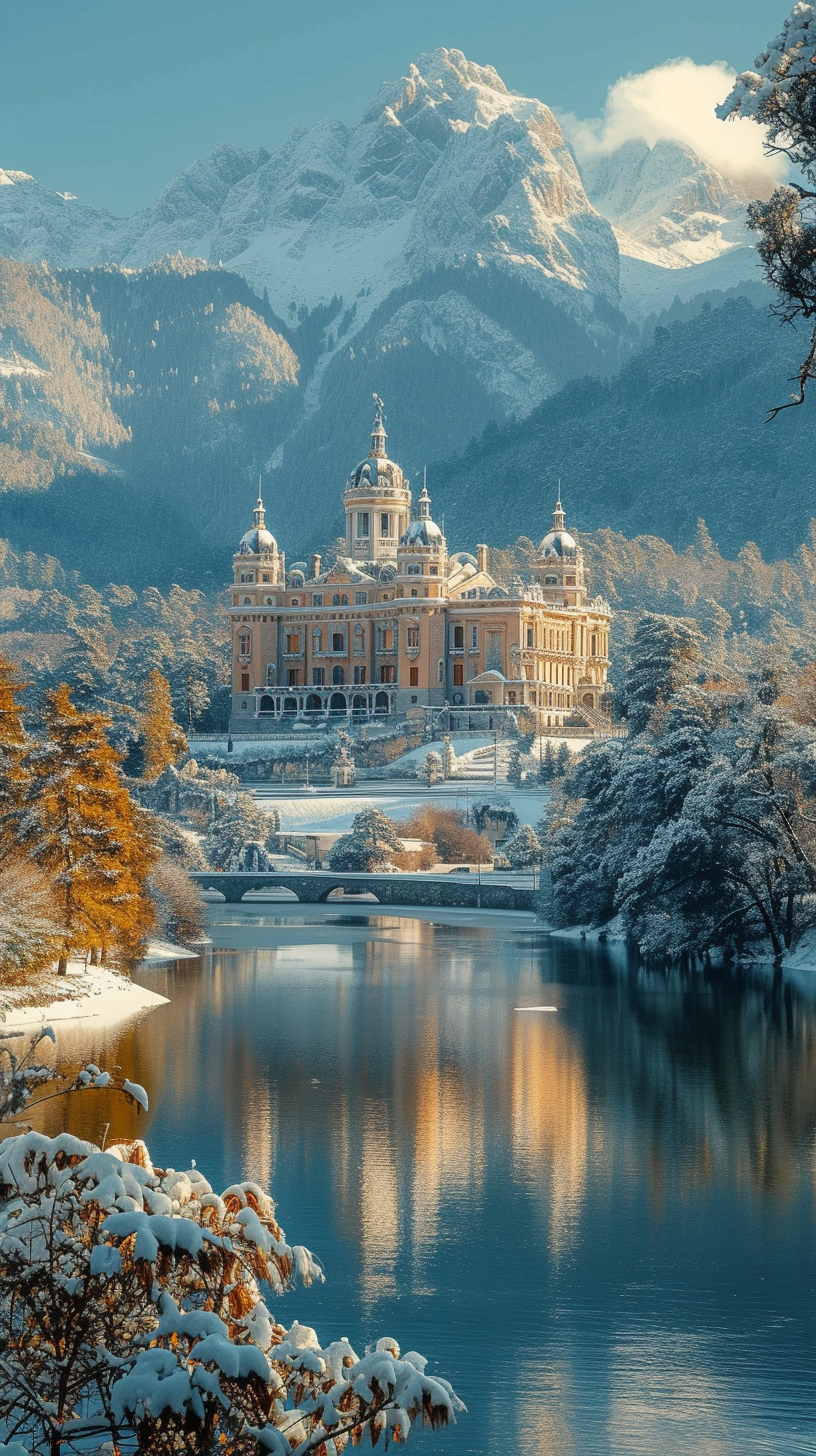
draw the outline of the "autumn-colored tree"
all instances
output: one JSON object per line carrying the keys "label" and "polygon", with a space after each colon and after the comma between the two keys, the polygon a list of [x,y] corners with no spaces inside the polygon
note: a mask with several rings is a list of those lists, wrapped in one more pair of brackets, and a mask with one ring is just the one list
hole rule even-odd
{"label": "autumn-colored tree", "polygon": [[28,742],[23,723],[23,710],[18,700],[23,685],[17,678],[14,665],[0,654],[0,862],[16,848],[16,828],[23,805],[29,776],[26,761]]}
{"label": "autumn-colored tree", "polygon": [[441,808],[430,802],[421,805],[401,827],[407,836],[424,840],[433,844],[440,862],[447,863],[460,861],[470,863],[490,863],[493,857],[490,841],[466,824],[463,814],[455,809]]}
{"label": "autumn-colored tree", "polygon": [[145,709],[140,723],[143,748],[143,777],[149,781],[156,780],[166,767],[175,763],[181,755],[187,751],[187,741],[183,731],[174,720],[169,681],[154,667],[148,678]]}
{"label": "autumn-colored tree", "polygon": [[152,923],[153,909],[145,886],[157,853],[150,838],[148,814],[133,803],[118,770],[120,759],[105,735],[110,721],[100,714],[81,711],[74,706],[67,684],[47,693],[45,711],[47,738],[30,754],[31,786],[20,827],[20,844],[51,877],[63,927],[59,969],[64,974],[72,949],[105,957],[109,949],[116,946],[129,956],[136,954]]}

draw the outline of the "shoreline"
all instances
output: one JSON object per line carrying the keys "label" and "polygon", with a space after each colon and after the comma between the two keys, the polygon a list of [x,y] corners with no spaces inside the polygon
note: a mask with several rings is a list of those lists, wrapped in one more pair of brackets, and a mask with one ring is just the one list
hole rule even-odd
{"label": "shoreline", "polygon": [[[99,1024],[112,1024],[169,1004],[168,998],[138,984],[125,974],[104,966],[86,966],[80,961],[69,962],[67,974],[61,978],[54,972],[46,974],[35,983],[6,988],[0,993],[0,1036],[31,1031],[50,1025],[91,1020]],[[193,953],[175,949],[175,956],[149,955],[149,963],[155,964],[160,960]]]}

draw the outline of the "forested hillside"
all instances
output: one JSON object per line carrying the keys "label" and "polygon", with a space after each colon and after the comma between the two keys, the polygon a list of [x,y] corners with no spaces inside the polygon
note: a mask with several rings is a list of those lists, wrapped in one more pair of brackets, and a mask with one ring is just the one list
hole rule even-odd
{"label": "forested hillside", "polygon": [[559,477],[569,521],[580,530],[609,526],[628,535],[654,533],[681,547],[691,540],[699,517],[704,518],[715,541],[730,555],[752,538],[772,560],[793,552],[805,536],[813,510],[816,448],[816,400],[765,423],[767,409],[785,399],[801,346],[800,336],[742,298],[655,331],[652,343],[632,359],[615,379],[575,381],[536,409],[525,421],[501,431],[490,427],[463,455],[429,467],[428,477],[436,512],[445,512],[449,534],[458,542],[542,534],[547,526]]}

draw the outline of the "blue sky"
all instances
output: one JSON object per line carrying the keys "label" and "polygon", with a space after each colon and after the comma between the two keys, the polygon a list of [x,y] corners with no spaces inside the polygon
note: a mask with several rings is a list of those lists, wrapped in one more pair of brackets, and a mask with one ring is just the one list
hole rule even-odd
{"label": "blue sky", "polygon": [[642,0],[586,0],[579,6],[538,0],[413,0],[378,4],[321,0],[285,4],[272,0],[142,0],[137,4],[106,0],[41,0],[35,5],[15,0],[5,7],[0,62],[0,165],[33,173],[45,186],[74,192],[85,201],[125,213],[151,201],[166,180],[220,141],[274,149],[297,123],[308,125],[328,114],[353,124],[382,81],[402,74],[417,55],[441,44],[462,49],[473,61],[494,65],[508,86],[588,119],[600,115],[608,87],[626,73],[647,71],[670,58],[688,56],[700,64],[720,59],[741,70],[749,66],[758,50],[779,29],[788,7],[784,0],[687,0],[681,5]]}

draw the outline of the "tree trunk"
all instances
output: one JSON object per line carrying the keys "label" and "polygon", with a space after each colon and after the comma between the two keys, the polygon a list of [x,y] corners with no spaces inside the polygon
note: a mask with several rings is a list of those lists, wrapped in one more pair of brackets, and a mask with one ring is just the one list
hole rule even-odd
{"label": "tree trunk", "polygon": [[58,962],[58,975],[63,976],[67,974],[67,965],[68,963],[66,955],[60,955]]}

